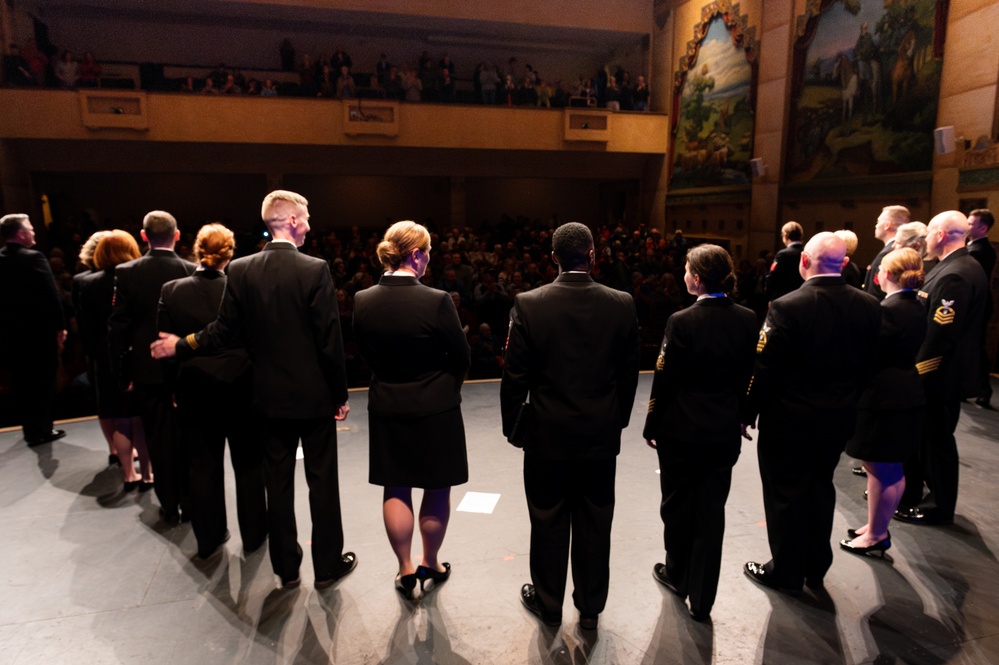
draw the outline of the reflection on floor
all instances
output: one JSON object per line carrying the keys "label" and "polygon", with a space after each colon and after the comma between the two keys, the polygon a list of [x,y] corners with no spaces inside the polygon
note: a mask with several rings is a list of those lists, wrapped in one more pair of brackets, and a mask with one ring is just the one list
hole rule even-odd
{"label": "reflection on floor", "polygon": [[[995,483],[999,468],[999,414],[965,405],[960,424],[961,486],[957,523],[948,527],[892,526],[893,544],[888,560],[868,559],[837,551],[825,593],[793,599],[752,584],[741,572],[742,562],[769,558],[754,444],[748,443],[733,476],[719,598],[709,624],[692,623],[682,603],[651,579],[652,564],[663,559],[655,455],[640,438],[651,377],[643,376],[632,422],[619,461],[610,597],[597,634],[581,632],[569,597],[561,629],[547,629],[521,608],[517,591],[528,579],[528,520],[521,481],[521,454],[500,435],[497,383],[466,385],[463,408],[468,436],[471,481],[452,493],[456,508],[467,491],[501,495],[492,512],[454,512],[443,554],[453,567],[452,579],[412,607],[393,592],[394,562],[381,524],[381,490],[367,484],[366,393],[351,394],[352,412],[339,435],[340,477],[347,547],[359,554],[359,568],[333,590],[314,591],[307,546],[300,590],[278,591],[265,548],[244,556],[236,525],[231,479],[227,478],[232,537],[223,555],[207,565],[194,558],[196,548],[189,524],[171,528],[159,522],[154,494],[120,496],[120,471],[104,468],[107,453],[95,420],[67,424],[67,438],[30,450],[16,432],[0,433],[0,595],[0,660],[4,663],[164,663],[468,663],[477,664],[562,663],[640,664],[681,663],[999,663],[999,535]],[[865,521],[864,482],[849,473],[853,461],[844,457],[837,472],[838,499],[834,540]],[[297,505],[301,535],[310,529],[304,479],[299,467]]]}

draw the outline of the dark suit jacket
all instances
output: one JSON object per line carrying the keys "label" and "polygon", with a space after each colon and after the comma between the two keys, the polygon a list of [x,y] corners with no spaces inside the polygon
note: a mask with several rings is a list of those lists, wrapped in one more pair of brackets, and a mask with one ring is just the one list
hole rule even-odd
{"label": "dark suit jacket", "polygon": [[841,276],[819,276],[806,281],[799,289],[773,302],[759,336],[757,357],[742,422],[751,423],[760,415],[760,429],[782,437],[793,436],[800,437],[803,445],[815,438],[844,444],[853,432],[856,405],[861,386],[865,385],[874,367],[878,337],[881,325],[881,309],[876,298],[847,285]]}
{"label": "dark suit jacket", "polygon": [[81,337],[86,353],[94,363],[110,368],[110,355],[108,341],[108,322],[111,314],[114,294],[114,269],[78,274],[74,279],[77,297],[77,320]]}
{"label": "dark suit jacket", "polygon": [[[227,281],[226,274],[212,270],[198,270],[190,276],[168,282],[163,285],[158,306],[157,331],[172,333],[182,337],[198,331],[216,319]],[[250,368],[249,357],[245,349],[237,346],[233,348],[221,348],[182,361],[177,369],[175,377],[171,377],[179,394],[183,395],[193,388],[204,389],[205,385],[220,384],[230,384],[247,379]]]}
{"label": "dark suit jacket", "polygon": [[793,242],[785,248],[777,252],[769,273],[765,276],[765,293],[767,300],[771,301],[784,295],[798,288],[804,281],[800,274],[799,267],[804,245],[800,242]]}
{"label": "dark suit jacket", "polygon": [[864,284],[863,289],[868,293],[880,300],[885,299],[885,292],[875,283],[875,279],[878,273],[880,265],[885,255],[894,249],[894,240],[890,240],[874,258],[868,267],[864,279]]}
{"label": "dark suit jacket", "polygon": [[[265,417],[299,419],[332,417],[338,406],[347,402],[348,396],[344,364],[343,340],[340,328],[333,284],[328,264],[324,260],[301,254],[295,246],[286,242],[270,242],[258,253],[232,262],[228,269],[228,281],[217,319],[196,335],[197,353],[234,346],[245,341],[253,366],[254,408]],[[178,358],[185,359],[194,353],[185,340],[177,344]]]}
{"label": "dark suit jacket", "polygon": [[996,251],[991,242],[986,238],[982,238],[968,243],[967,248],[972,258],[976,259],[982,267],[985,273],[987,279],[987,283],[991,283],[991,278],[996,262]]}
{"label": "dark suit jacket", "polygon": [[427,416],[454,408],[461,403],[460,389],[470,365],[469,348],[451,297],[445,292],[422,285],[415,277],[404,275],[383,275],[378,285],[355,293],[353,328],[359,350],[372,371],[367,410],[374,414],[397,416]]}
{"label": "dark suit jacket", "polygon": [[518,295],[512,308],[501,390],[501,406],[504,435],[510,438],[523,403],[530,397],[530,405],[520,422],[526,434],[523,444],[526,452],[553,459],[597,459],[613,457],[620,451],[620,431],[628,425],[637,387],[639,355],[638,325],[634,303],[629,295],[595,283],[587,273],[562,273],[553,283]]}
{"label": "dark suit jacket", "polygon": [[9,241],[0,251],[0,341],[6,355],[21,353],[26,346],[31,349],[55,347],[57,333],[66,328],[63,310],[51,269],[48,262],[42,253]]}
{"label": "dark suit jacket", "polygon": [[863,281],[864,277],[861,273],[859,266],[851,260],[843,267],[842,275],[847,284],[859,289],[863,287]]}
{"label": "dark suit jacket", "polygon": [[130,381],[142,385],[160,385],[164,381],[160,362],[150,356],[150,344],[157,339],[156,317],[161,287],[166,282],[189,275],[196,269],[194,264],[180,258],[171,250],[153,248],[142,257],[116,266],[114,270],[115,288],[112,312],[108,322],[109,328],[109,345],[113,369],[123,389]]}
{"label": "dark suit jacket", "polygon": [[924,341],[917,357],[917,369],[923,377],[927,400],[955,400],[977,396],[979,388],[981,337],[985,312],[989,295],[986,279],[980,265],[970,256],[966,248],[959,248],[938,263],[928,274],[918,299],[927,307],[928,327]]}
{"label": "dark suit jacket", "polygon": [[859,407],[867,409],[901,409],[917,407],[925,403],[923,386],[915,366],[915,359],[925,337],[927,325],[926,312],[914,291],[903,291],[886,297],[881,304],[882,324],[878,342],[875,372],[860,398]]}
{"label": "dark suit jacket", "polygon": [[740,422],[741,408],[754,364],[758,329],[757,317],[752,310],[735,304],[728,298],[705,298],[672,315],[668,321],[653,381],[643,436],[657,441],[659,447],[688,447],[694,443],[698,449],[675,451],[690,457],[712,457],[717,465],[734,464],[739,454],[741,441]]}

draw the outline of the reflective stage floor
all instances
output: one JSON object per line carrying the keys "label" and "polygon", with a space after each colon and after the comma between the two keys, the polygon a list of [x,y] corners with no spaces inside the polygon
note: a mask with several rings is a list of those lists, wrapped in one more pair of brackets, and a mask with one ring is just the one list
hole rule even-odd
{"label": "reflective stage floor", "polygon": [[[886,561],[836,551],[824,594],[804,593],[798,600],[760,587],[743,576],[742,563],[769,559],[755,446],[747,442],[733,475],[719,597],[708,624],[693,623],[681,602],[651,578],[653,564],[663,560],[656,456],[640,438],[652,376],[642,375],[633,417],[619,458],[609,601],[596,633],[582,633],[568,593],[560,629],[546,628],[520,606],[518,593],[528,574],[529,525],[521,479],[521,452],[505,443],[500,430],[497,383],[466,384],[463,408],[469,447],[470,483],[452,490],[454,508],[471,492],[500,495],[491,512],[454,511],[441,557],[453,565],[452,579],[414,606],[405,602],[393,591],[395,564],[381,520],[381,489],[367,484],[366,392],[351,393],[351,414],[339,433],[340,481],[347,549],[358,553],[359,568],[331,590],[315,592],[306,540],[310,525],[302,465],[298,468],[297,514],[306,557],[300,590],[279,591],[265,548],[244,556],[236,523],[230,471],[227,490],[231,538],[220,558],[200,562],[189,523],[171,528],[159,521],[154,493],[120,495],[120,470],[105,468],[107,450],[95,420],[67,423],[67,438],[32,449],[23,444],[19,430],[0,433],[0,663],[140,663],[144,665],[198,663],[470,663],[474,664],[567,663],[633,664],[674,663],[999,663],[999,491],[999,414],[965,404],[958,431],[961,460],[961,492],[956,523],[945,528],[892,524],[893,546]],[[838,495],[834,542],[865,521],[864,481],[851,474],[852,461],[844,456],[836,473]]]}

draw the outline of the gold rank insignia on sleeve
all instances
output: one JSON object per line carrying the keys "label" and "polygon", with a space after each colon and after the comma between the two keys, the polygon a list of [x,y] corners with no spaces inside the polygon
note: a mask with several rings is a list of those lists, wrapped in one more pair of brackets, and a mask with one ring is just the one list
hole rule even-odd
{"label": "gold rank insignia on sleeve", "polygon": [[935,371],[940,367],[942,360],[942,356],[940,356],[917,363],[916,368],[919,375],[923,375]]}
{"label": "gold rank insignia on sleeve", "polygon": [[655,398],[651,398],[649,401],[648,408],[648,413],[652,413],[654,408],[655,402]]}
{"label": "gold rank insignia on sleeve", "polygon": [[759,333],[758,343],[756,349],[757,353],[761,352],[764,348],[768,340],[767,334],[771,329],[765,322]]}
{"label": "gold rank insignia on sleeve", "polygon": [[656,371],[662,372],[664,368],[664,355],[660,354],[657,359],[656,364]]}
{"label": "gold rank insignia on sleeve", "polygon": [[933,319],[938,325],[947,325],[953,323],[955,315],[953,308],[954,300],[941,300],[941,306],[935,312]]}

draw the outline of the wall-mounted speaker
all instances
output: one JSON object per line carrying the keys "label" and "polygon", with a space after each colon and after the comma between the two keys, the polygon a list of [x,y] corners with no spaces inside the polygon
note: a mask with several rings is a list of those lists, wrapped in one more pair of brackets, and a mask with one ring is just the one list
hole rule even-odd
{"label": "wall-mounted speaker", "polygon": [[756,178],[762,177],[766,172],[766,165],[762,158],[754,158],[749,161],[752,176]]}
{"label": "wall-mounted speaker", "polygon": [[934,139],[935,151],[937,155],[943,155],[951,153],[955,150],[954,126],[937,127],[934,131]]}

